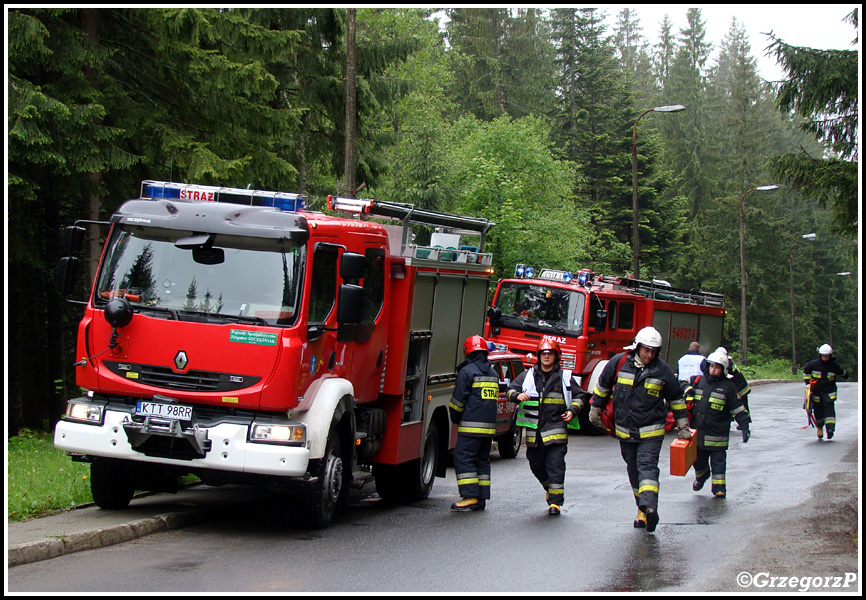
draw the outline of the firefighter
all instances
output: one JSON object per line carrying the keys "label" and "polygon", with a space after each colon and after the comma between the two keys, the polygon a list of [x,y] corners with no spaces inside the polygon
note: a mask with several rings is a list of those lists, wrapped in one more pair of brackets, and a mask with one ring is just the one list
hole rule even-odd
{"label": "firefighter", "polygon": [[685,391],[686,401],[694,402],[691,426],[697,430],[697,455],[694,465],[696,478],[692,487],[696,492],[702,489],[707,480],[712,475],[711,491],[716,497],[724,498],[726,494],[726,454],[728,446],[731,419],[735,419],[742,433],[743,443],[747,442],[751,435],[749,427],[748,412],[744,406],[733,379],[727,376],[729,361],[727,354],[718,349],[707,357],[702,366],[703,375],[694,378],[692,385]]}
{"label": "firefighter", "polygon": [[499,379],[488,360],[489,349],[486,341],[478,334],[465,339],[464,354],[466,360],[457,367],[457,379],[449,407],[452,422],[458,425],[458,433],[454,451],[454,467],[461,500],[451,505],[451,510],[457,512],[481,511],[485,509],[486,502],[490,497],[490,483],[491,465],[489,456],[496,425],[497,403],[499,388]]}
{"label": "firefighter", "polygon": [[634,525],[653,533],[658,523],[659,457],[665,434],[665,427],[668,411],[672,412],[679,430],[678,438],[688,439],[690,434],[682,387],[670,367],[657,356],[662,343],[662,335],[652,327],[645,327],[638,332],[632,345],[625,348],[628,352],[614,355],[601,372],[592,396],[592,404],[589,417],[592,424],[600,429],[605,429],[601,419],[601,412],[609,402],[613,401],[614,427],[615,433],[620,442],[621,455],[626,463],[628,476],[638,509]]}
{"label": "firefighter", "polygon": [[568,444],[567,423],[579,413],[589,395],[580,388],[571,371],[560,367],[561,351],[558,342],[546,339],[537,344],[538,363],[523,372],[509,384],[506,394],[508,401],[519,403],[515,425],[525,427],[526,437],[526,453],[532,473],[545,489],[549,515],[554,516],[560,515],[564,500],[565,460]]}
{"label": "firefighter", "polygon": [[[751,391],[749,383],[737,366],[724,347],[719,347],[714,351],[724,354],[728,360],[728,364],[726,370],[727,377],[732,380],[742,403],[748,415],[748,423],[752,422],[751,414],[748,403],[748,395]],[[738,421],[737,429],[742,430],[741,426]],[[702,373],[705,367],[702,363],[701,367]]]}
{"label": "firefighter", "polygon": [[823,439],[825,427],[828,440],[834,437],[836,421],[835,404],[837,396],[836,377],[848,378],[847,370],[840,366],[833,355],[833,348],[828,344],[824,344],[817,349],[821,358],[812,360],[804,366],[804,380],[807,387],[811,387],[811,393],[810,404],[818,439]]}

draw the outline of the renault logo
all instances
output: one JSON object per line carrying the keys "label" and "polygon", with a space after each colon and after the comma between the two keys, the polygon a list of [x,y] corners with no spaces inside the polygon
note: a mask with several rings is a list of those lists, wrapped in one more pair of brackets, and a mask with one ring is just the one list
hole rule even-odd
{"label": "renault logo", "polygon": [[178,371],[179,370],[184,370],[188,363],[188,358],[185,351],[180,350],[176,355],[174,359],[174,363]]}

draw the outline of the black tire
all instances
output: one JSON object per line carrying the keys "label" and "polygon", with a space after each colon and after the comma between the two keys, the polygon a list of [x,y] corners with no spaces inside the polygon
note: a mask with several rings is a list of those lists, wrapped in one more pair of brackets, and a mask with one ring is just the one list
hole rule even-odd
{"label": "black tire", "polygon": [[399,478],[403,496],[409,501],[426,499],[430,494],[436,474],[439,451],[439,443],[438,430],[435,422],[431,422],[424,440],[421,457],[398,466]]}
{"label": "black tire", "polygon": [[307,525],[315,529],[321,529],[327,527],[331,522],[334,516],[344,509],[348,502],[349,482],[347,469],[350,468],[344,460],[342,449],[343,445],[336,427],[332,427],[329,433],[324,456],[319,461],[312,474],[318,479],[313,482],[302,496],[302,509],[305,514]]}
{"label": "black tire", "polygon": [[393,503],[399,501],[402,495],[399,477],[399,472],[397,467],[393,465],[389,465],[373,464],[373,471],[376,490],[378,494],[384,501]]}
{"label": "black tire", "polygon": [[501,458],[513,459],[518,455],[523,439],[523,428],[514,425],[509,433],[497,437],[496,440],[498,444],[499,454]]}
{"label": "black tire", "polygon": [[120,509],[128,506],[134,494],[135,488],[132,465],[125,461],[108,458],[96,457],[91,465],[91,490],[94,503],[102,509]]}

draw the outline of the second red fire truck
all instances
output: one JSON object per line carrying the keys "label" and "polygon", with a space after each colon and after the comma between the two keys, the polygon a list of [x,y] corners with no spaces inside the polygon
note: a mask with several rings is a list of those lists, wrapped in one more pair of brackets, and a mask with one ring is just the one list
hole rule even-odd
{"label": "second red fire truck", "polygon": [[[601,371],[610,358],[632,342],[637,332],[645,326],[653,326],[662,334],[664,341],[659,356],[675,370],[677,361],[688,349],[690,341],[699,341],[703,355],[721,345],[725,313],[723,295],[712,292],[676,289],[660,279],[650,281],[596,274],[587,268],[576,273],[559,270],[544,270],[536,277],[533,267],[518,264],[514,278],[500,280],[488,314],[484,336],[499,349],[524,354],[534,352],[541,339],[557,340],[562,350],[562,367],[573,371],[584,389],[591,392]],[[583,413],[579,422],[583,431],[594,431]]]}

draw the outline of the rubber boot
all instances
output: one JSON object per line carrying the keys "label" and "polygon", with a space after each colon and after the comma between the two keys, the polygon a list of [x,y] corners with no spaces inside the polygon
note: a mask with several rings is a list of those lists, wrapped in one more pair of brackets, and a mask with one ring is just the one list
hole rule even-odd
{"label": "rubber boot", "polygon": [[818,429],[817,427],[817,436],[819,440],[823,440],[824,433],[823,431],[823,427],[819,427]]}
{"label": "rubber boot", "polygon": [[549,506],[548,513],[550,516],[559,516],[561,512],[561,507],[558,505],[554,504],[550,504]]}
{"label": "rubber boot", "polygon": [[826,428],[827,439],[829,440],[833,438],[835,431],[835,427],[832,425],[827,425]]}
{"label": "rubber boot", "polygon": [[451,510],[455,512],[468,512],[485,510],[485,501],[474,498],[462,498],[460,501],[451,505]]}
{"label": "rubber boot", "polygon": [[646,527],[646,531],[649,533],[654,532],[659,521],[659,516],[656,509],[652,507],[648,507],[645,512],[647,522]]}
{"label": "rubber boot", "polygon": [[706,481],[707,480],[702,480],[696,479],[693,483],[692,488],[694,492],[700,491],[703,487]]}
{"label": "rubber boot", "polygon": [[646,515],[642,510],[638,509],[638,513],[632,525],[636,528],[646,528],[647,524],[647,519]]}

